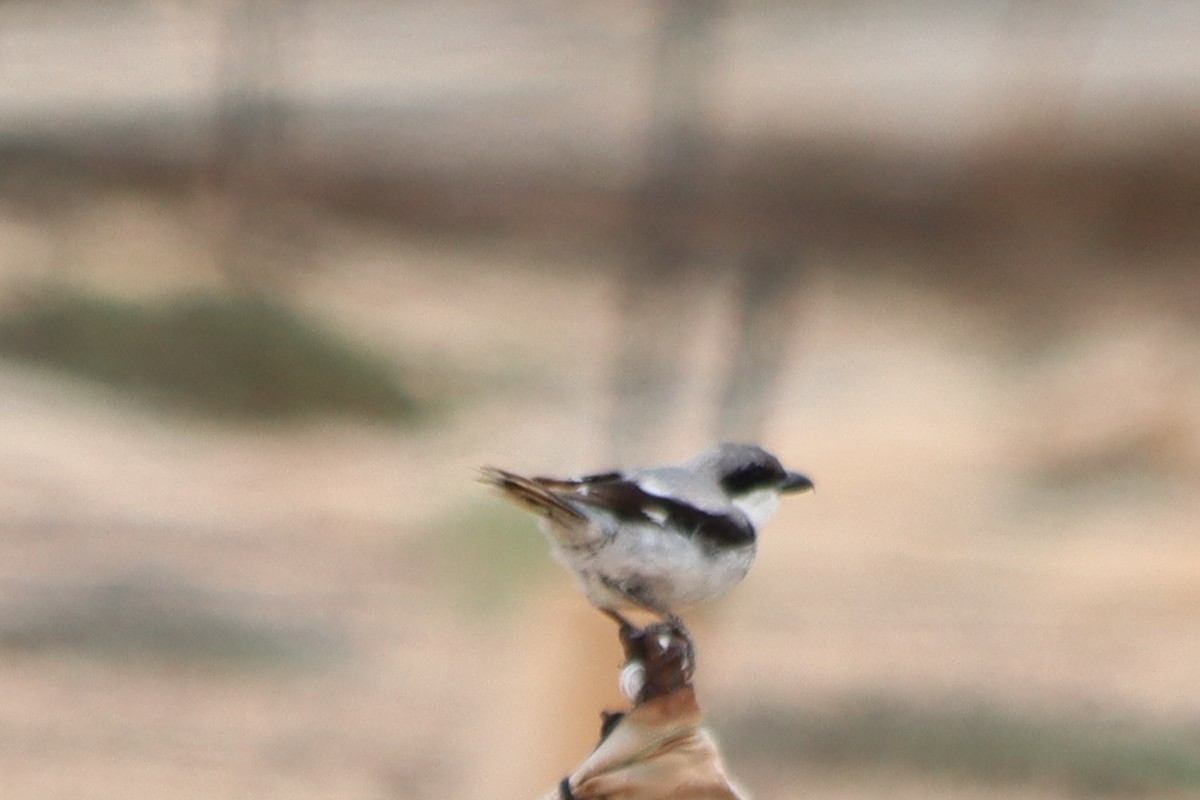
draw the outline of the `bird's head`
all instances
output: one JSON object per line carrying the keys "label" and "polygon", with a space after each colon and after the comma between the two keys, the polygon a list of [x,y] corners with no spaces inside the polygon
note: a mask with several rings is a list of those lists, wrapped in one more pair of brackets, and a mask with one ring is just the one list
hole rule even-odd
{"label": "bird's head", "polygon": [[776,511],[780,494],[810,490],[815,486],[807,476],[785,469],[778,458],[758,446],[742,444],[723,444],[701,454],[692,460],[693,468],[715,480],[734,505],[747,515],[756,529],[767,521]]}

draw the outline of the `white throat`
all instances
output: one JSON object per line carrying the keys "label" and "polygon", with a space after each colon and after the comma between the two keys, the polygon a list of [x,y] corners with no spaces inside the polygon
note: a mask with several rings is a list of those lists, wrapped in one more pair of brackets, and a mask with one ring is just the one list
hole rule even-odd
{"label": "white throat", "polygon": [[759,530],[775,513],[779,504],[779,492],[772,488],[765,488],[756,490],[732,499],[732,504],[746,515],[755,529]]}

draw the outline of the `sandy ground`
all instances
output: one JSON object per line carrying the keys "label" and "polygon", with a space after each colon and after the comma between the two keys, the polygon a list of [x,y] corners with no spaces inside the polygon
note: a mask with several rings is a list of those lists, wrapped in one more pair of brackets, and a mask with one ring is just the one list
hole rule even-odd
{"label": "sandy ground", "polygon": [[[430,376],[427,391],[451,393],[439,415],[408,430],[329,421],[277,426],[224,426],[180,417],[59,375],[7,362],[0,369],[0,496],[6,509],[0,546],[0,768],[7,798],[335,798],[533,796],[587,751],[600,706],[616,703],[614,636],[545,559],[532,525],[471,482],[471,468],[484,462],[553,473],[601,468],[613,322],[606,257],[502,240],[455,244],[356,228],[327,231],[315,269],[293,280],[294,299],[338,328]],[[1160,724],[1200,719],[1200,539],[1200,375],[1195,332],[1128,308],[1039,354],[1019,354],[969,313],[914,291],[820,273],[795,331],[790,366],[764,443],[818,480],[818,492],[789,502],[764,536],[756,570],[730,599],[698,615],[701,700],[721,719],[764,703],[785,709],[872,693],[922,702],[959,697],[1034,716],[1091,715]],[[92,258],[67,277],[78,284],[138,298],[215,284],[167,217],[138,213],[135,201],[122,226],[83,224],[74,252],[112,253],[112,237],[133,235],[148,262],[180,266],[145,271],[122,259]],[[819,771],[801,788],[792,763],[738,773],[758,797],[1064,797],[1054,786],[970,787],[915,775]],[[667,460],[705,445],[705,380],[718,358],[723,299],[717,286],[697,334],[688,422],[662,446]],[[43,272],[54,236],[9,214],[4,286],[11,290]]]}

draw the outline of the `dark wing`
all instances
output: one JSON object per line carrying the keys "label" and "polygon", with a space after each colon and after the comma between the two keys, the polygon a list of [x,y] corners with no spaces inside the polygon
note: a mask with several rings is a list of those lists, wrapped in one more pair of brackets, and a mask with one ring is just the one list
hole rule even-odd
{"label": "dark wing", "polygon": [[635,482],[617,472],[585,477],[573,482],[571,496],[574,501],[609,511],[620,520],[639,523],[650,523],[680,531],[686,535],[697,537],[717,546],[735,546],[749,544],[755,540],[754,528],[741,512],[731,508],[728,514],[703,510],[683,501],[658,496],[644,490]]}
{"label": "dark wing", "polygon": [[575,494],[591,484],[615,481],[624,478],[623,473],[612,471],[613,472],[598,473],[575,478],[564,479],[541,476],[532,477],[528,479],[548,489],[569,494]]}

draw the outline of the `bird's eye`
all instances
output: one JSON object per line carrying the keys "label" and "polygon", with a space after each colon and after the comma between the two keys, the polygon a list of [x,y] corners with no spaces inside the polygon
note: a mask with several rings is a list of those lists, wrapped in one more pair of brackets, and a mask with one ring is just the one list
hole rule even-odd
{"label": "bird's eye", "polygon": [[732,495],[744,494],[757,489],[780,485],[785,475],[781,467],[775,469],[767,465],[757,464],[741,468],[725,476],[721,482],[725,491]]}

